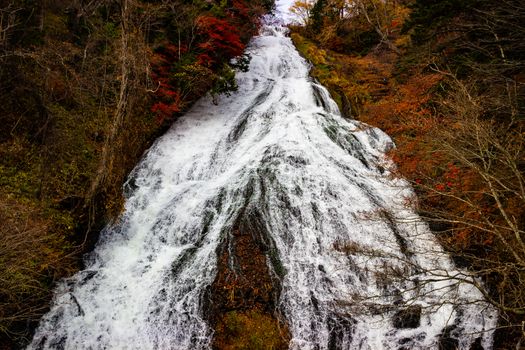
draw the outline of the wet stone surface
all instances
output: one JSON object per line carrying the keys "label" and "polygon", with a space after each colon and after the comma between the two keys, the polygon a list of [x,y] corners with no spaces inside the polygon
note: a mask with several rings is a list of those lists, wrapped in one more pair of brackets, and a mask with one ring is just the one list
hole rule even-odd
{"label": "wet stone surface", "polygon": [[394,327],[399,329],[410,328],[416,328],[420,326],[421,313],[422,309],[420,305],[414,305],[406,308],[396,313],[393,319],[393,323]]}

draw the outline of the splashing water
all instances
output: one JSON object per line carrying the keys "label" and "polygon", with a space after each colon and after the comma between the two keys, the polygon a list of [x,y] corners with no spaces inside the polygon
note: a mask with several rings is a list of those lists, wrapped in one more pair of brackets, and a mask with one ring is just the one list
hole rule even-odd
{"label": "splashing water", "polygon": [[277,305],[291,332],[290,349],[436,349],[445,340],[460,349],[469,349],[474,343],[490,350],[497,313],[483,301],[481,293],[473,286],[477,281],[454,266],[425,225],[405,202],[414,195],[405,181],[391,177],[389,170],[393,166],[384,154],[394,146],[389,137],[379,130],[356,121],[343,119],[326,89],[309,79],[309,65],[299,56],[282,26],[270,18],[248,49],[252,57],[249,72],[238,74],[239,90],[230,97],[222,97],[216,106],[209,97],[202,99],[163,136],[159,139],[132,173],[125,187],[127,200],[124,213],[118,223],[104,230],[94,252],[87,258],[85,270],[61,282],[57,289],[51,310],[42,319],[29,349],[210,349],[213,335],[203,305],[217,271],[217,251],[240,213],[256,214],[264,224],[270,248],[267,265],[280,282],[281,293]]}

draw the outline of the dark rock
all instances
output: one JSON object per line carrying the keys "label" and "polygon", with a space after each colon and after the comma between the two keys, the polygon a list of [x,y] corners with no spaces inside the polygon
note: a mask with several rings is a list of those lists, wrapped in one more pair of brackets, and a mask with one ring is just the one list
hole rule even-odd
{"label": "dark rock", "polygon": [[470,345],[470,350],[484,350],[484,349],[481,343],[482,341],[482,339],[481,338],[477,338],[471,346]]}
{"label": "dark rock", "polygon": [[416,328],[420,326],[420,321],[422,308],[418,305],[412,305],[402,310],[398,311],[395,315],[393,319],[393,326],[399,329],[412,328]]}
{"label": "dark rock", "polygon": [[438,349],[441,350],[454,350],[458,349],[459,345],[459,342],[457,338],[452,336],[455,330],[456,330],[456,326],[455,325],[451,325],[451,326],[446,327],[440,337],[438,345]]}
{"label": "dark rock", "polygon": [[342,349],[342,344],[350,343],[352,339],[353,328],[355,327],[356,321],[350,317],[341,315],[339,316],[333,315],[328,321],[328,325],[330,330],[329,334],[328,347],[329,350],[335,350]]}

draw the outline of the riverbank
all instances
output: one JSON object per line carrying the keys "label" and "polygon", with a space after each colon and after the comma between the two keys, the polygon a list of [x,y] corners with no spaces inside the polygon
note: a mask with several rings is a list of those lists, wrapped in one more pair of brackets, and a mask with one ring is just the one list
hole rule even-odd
{"label": "riverbank", "polygon": [[48,307],[55,282],[78,271],[82,266],[82,254],[92,250],[101,229],[114,220],[123,208],[122,186],[128,174],[155,139],[165,132],[173,121],[206,93],[220,94],[236,89],[229,59],[242,53],[244,46],[257,31],[259,17],[271,8],[272,1],[198,2],[193,3],[150,1],[65,2],[56,0],[38,3],[4,2],[0,7],[0,81],[0,219],[3,223],[0,233],[0,297],[0,348],[18,348],[27,342],[33,328]]}
{"label": "riverbank", "polygon": [[[521,278],[525,253],[521,244],[524,236],[524,197],[521,189],[524,183],[523,100],[525,93],[523,45],[517,43],[524,38],[515,30],[523,28],[524,8],[516,0],[501,5],[478,1],[461,4],[445,1],[429,6],[422,1],[385,5],[379,9],[355,7],[353,16],[344,17],[345,10],[338,12],[321,1],[309,8],[309,16],[302,18],[304,26],[292,26],[291,36],[300,53],[312,63],[312,76],[329,89],[344,115],[380,128],[392,137],[397,146],[390,154],[397,164],[398,175],[409,180],[417,192],[417,198],[407,199],[410,204],[415,204],[442,244],[452,255],[457,265],[473,271],[484,281],[487,299],[500,311],[501,316],[496,338],[496,349],[513,347],[523,335],[520,329],[525,305]],[[297,3],[296,12],[301,14],[306,5]],[[491,26],[483,27],[489,17]],[[368,18],[375,18],[378,22],[370,23]]]}

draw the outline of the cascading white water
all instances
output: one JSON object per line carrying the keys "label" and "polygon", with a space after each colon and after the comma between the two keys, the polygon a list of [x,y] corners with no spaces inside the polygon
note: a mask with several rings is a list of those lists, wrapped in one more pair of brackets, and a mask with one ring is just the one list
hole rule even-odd
{"label": "cascading white water", "polygon": [[264,224],[273,248],[267,264],[282,282],[278,308],[285,317],[292,337],[289,349],[432,349],[445,339],[461,349],[469,349],[474,343],[490,350],[497,316],[494,310],[484,303],[470,276],[454,267],[425,225],[405,203],[412,193],[406,182],[390,177],[391,162],[384,155],[393,145],[389,137],[379,130],[355,121],[343,119],[327,91],[308,77],[308,65],[299,55],[282,27],[269,19],[258,37],[253,40],[248,50],[252,57],[249,72],[238,74],[239,91],[228,97],[222,97],[216,106],[209,97],[202,99],[163,136],[159,139],[132,173],[125,188],[127,195],[125,211],[118,223],[105,229],[95,250],[87,259],[85,270],[59,283],[50,312],[41,321],[29,349],[209,349],[213,335],[203,307],[209,286],[213,283],[217,270],[217,250],[241,211],[255,211]]}

